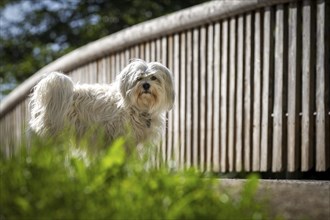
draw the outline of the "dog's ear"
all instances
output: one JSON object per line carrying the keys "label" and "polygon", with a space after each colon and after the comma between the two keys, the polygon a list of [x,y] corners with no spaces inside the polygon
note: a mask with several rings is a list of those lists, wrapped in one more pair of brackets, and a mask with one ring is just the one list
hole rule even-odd
{"label": "dog's ear", "polygon": [[142,73],[146,71],[147,67],[147,63],[144,61],[140,59],[133,59],[120,73],[117,77],[117,81],[119,82],[119,86],[120,92],[123,98],[126,99],[127,93],[131,88],[134,84],[134,80],[136,77],[136,75]]}
{"label": "dog's ear", "polygon": [[164,69],[166,70],[165,73],[166,77],[165,78],[165,85],[166,97],[167,111],[171,110],[173,108],[175,97],[173,81],[173,78],[171,72],[166,68]]}
{"label": "dog's ear", "polygon": [[162,72],[162,77],[164,81],[165,95],[165,106],[167,111],[171,110],[173,107],[175,98],[174,87],[173,79],[171,71],[166,67],[160,63],[156,62],[153,62],[149,64],[149,65],[151,69],[155,69],[158,71]]}
{"label": "dog's ear", "polygon": [[126,97],[126,93],[128,89],[129,83],[128,84],[129,78],[129,72],[131,71],[131,67],[132,66],[128,65],[120,72],[116,79],[118,83],[120,92],[123,98],[125,99]]}

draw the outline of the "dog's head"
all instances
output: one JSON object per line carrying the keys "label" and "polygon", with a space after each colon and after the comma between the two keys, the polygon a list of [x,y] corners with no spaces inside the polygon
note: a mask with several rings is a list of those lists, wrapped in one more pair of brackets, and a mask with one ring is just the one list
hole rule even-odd
{"label": "dog's head", "polygon": [[173,79],[170,70],[163,65],[157,62],[146,63],[145,61],[137,59],[132,61],[129,65],[124,68],[118,76],[119,86],[120,92],[123,98],[127,104],[133,106],[141,111],[146,111],[150,113],[155,112],[166,111],[172,109],[174,101]]}

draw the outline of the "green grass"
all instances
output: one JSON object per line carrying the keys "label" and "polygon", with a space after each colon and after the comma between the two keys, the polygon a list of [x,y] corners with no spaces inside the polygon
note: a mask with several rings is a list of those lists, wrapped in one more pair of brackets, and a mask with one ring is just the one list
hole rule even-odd
{"label": "green grass", "polygon": [[12,158],[6,158],[2,155],[0,159],[0,219],[199,219],[267,219],[265,204],[257,201],[255,195],[258,183],[258,179],[254,176],[249,179],[239,195],[233,196],[225,189],[219,188],[219,180],[210,174],[206,174],[193,169],[175,171],[163,165],[159,168],[151,166],[146,161],[139,159],[133,154],[127,155],[123,147],[125,143],[124,139],[118,139],[112,146],[91,154],[85,147],[76,148],[69,142],[57,142],[37,140],[33,141],[32,146],[27,150],[23,146]]}

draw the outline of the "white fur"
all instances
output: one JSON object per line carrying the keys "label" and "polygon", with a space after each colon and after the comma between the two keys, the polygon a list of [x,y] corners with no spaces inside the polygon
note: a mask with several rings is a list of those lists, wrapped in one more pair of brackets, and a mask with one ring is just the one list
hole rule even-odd
{"label": "white fur", "polygon": [[[38,134],[43,136],[48,135],[56,135],[62,131],[66,127],[74,128],[77,135],[81,137],[91,128],[96,128],[101,130],[105,133],[107,141],[111,141],[117,137],[125,135],[130,131],[136,143],[142,143],[146,141],[152,141],[161,134],[165,119],[164,113],[172,108],[174,100],[173,81],[170,71],[164,66],[158,62],[147,63],[141,60],[134,60],[120,72],[115,82],[109,85],[92,84],[74,84],[70,78],[62,73],[52,72],[44,78],[36,85],[32,94],[30,103],[31,119],[29,123],[32,130]],[[147,91],[143,87],[146,82],[151,86]]]}

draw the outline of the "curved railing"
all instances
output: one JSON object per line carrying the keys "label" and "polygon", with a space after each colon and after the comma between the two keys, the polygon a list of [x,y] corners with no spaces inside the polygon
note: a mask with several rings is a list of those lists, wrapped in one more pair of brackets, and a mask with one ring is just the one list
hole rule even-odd
{"label": "curved railing", "polygon": [[149,61],[159,61],[168,66],[174,73],[176,97],[174,109],[169,113],[167,126],[159,152],[165,160],[175,160],[179,166],[197,166],[204,170],[211,170],[219,172],[262,171],[326,171],[330,165],[330,113],[329,26],[329,2],[325,0],[312,1],[286,0],[261,0],[257,1],[212,1],[137,25],[91,43],[72,52],[44,67],[16,89],[1,103],[0,114],[1,148],[10,155],[23,135],[28,117],[27,98],[32,87],[39,81],[43,74],[56,70],[63,71],[72,77],[75,81],[93,83],[97,82],[108,83],[112,81],[117,73],[133,58],[140,58]]}

